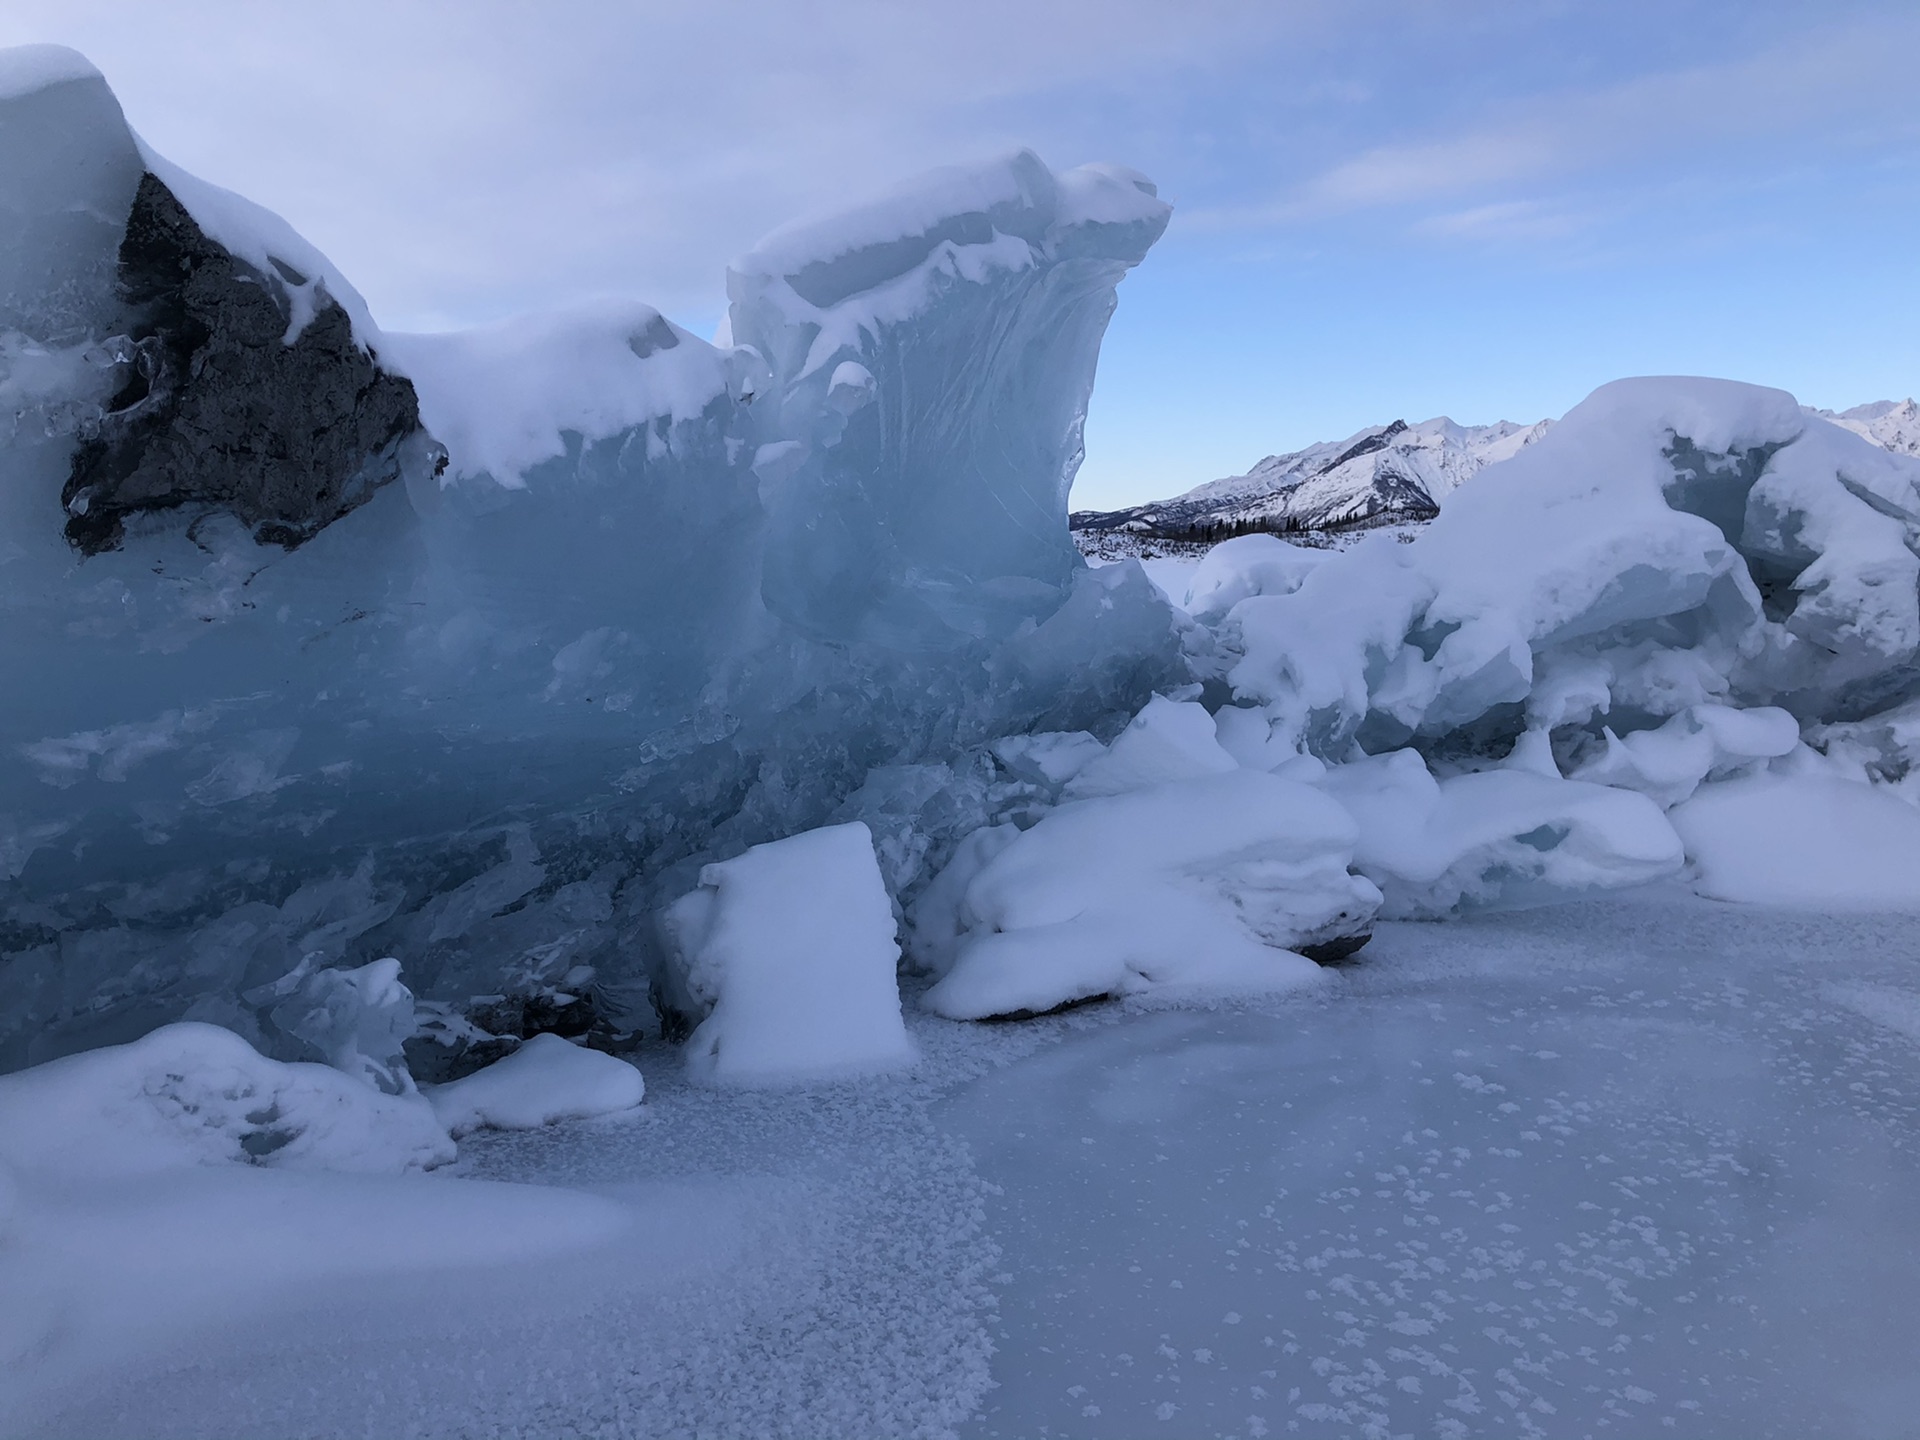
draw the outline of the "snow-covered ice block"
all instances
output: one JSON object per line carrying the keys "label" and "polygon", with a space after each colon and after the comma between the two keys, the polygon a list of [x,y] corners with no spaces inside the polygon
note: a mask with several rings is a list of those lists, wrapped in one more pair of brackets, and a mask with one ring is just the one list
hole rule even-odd
{"label": "snow-covered ice block", "polygon": [[1574,770],[1572,779],[1640,791],[1666,808],[1686,800],[1707,778],[1720,778],[1741,767],[1788,755],[1800,744],[1800,726],[1790,713],[1772,706],[1741,710],[1705,703],[1690,707],[1656,729],[1633,731],[1622,739],[1609,728],[1603,732],[1606,749]]}
{"label": "snow-covered ice block", "polygon": [[1133,719],[1105,753],[1082,765],[1065,784],[1062,794],[1065,799],[1076,800],[1115,795],[1171,781],[1232,772],[1238,764],[1220,745],[1213,717],[1198,703],[1155,696]]}
{"label": "snow-covered ice block", "polygon": [[1669,816],[1697,872],[1695,889],[1710,897],[1741,902],[1828,908],[1920,909],[1920,811],[1877,785],[1804,772],[1796,774],[1760,774],[1705,784]]}
{"label": "snow-covered ice block", "polygon": [[1098,346],[1115,305],[1114,287],[1163,232],[1171,212],[1144,177],[1118,167],[1092,166],[1057,174],[1024,149],[981,164],[932,171],[863,206],[779,229],[733,266],[728,277],[731,340],[766,358],[774,380],[754,409],[805,452],[764,499],[771,522],[762,594],[775,612],[809,632],[930,645],[951,632],[1000,632],[1033,610],[1037,585],[1060,586],[1080,564],[1066,530],[1066,499],[1082,453],[1082,428]]}
{"label": "snow-covered ice block", "polygon": [[537,1034],[527,1039],[516,1051],[470,1075],[444,1084],[421,1087],[440,1123],[456,1138],[478,1129],[533,1129],[564,1120],[590,1118],[625,1111],[641,1104],[646,1090],[640,1070],[625,1060],[580,1046],[554,1034]]}
{"label": "snow-covered ice block", "polygon": [[24,1172],[77,1177],[131,1175],[195,1165],[241,1163],[286,1169],[385,1174],[430,1168],[453,1160],[455,1147],[427,1101],[415,1093],[387,1094],[330,1066],[269,1060],[229,1030],[203,1023],[181,1022],[161,1027],[139,1040],[68,1056],[0,1078],[0,1155]]}
{"label": "snow-covered ice block", "polygon": [[1908,798],[1920,804],[1920,700],[1914,700],[1855,721],[1838,722],[1810,729],[1807,739],[1837,765],[1850,768],[1858,777],[1893,785]]}
{"label": "snow-covered ice block", "polygon": [[1293,949],[1364,934],[1380,895],[1372,884],[1347,872],[1356,830],[1345,810],[1311,787],[1260,773],[1236,771],[1062,805],[1016,838],[1002,835],[956,861],[973,871],[959,904],[939,909],[953,927],[951,967],[923,998],[929,1009],[957,1020],[1038,1013],[1092,997],[1163,987],[1278,990],[1314,984],[1320,969]]}
{"label": "snow-covered ice block", "polygon": [[1014,823],[981,826],[961,839],[950,859],[918,896],[906,918],[906,957],[919,969],[937,977],[945,975],[953,966],[969,924],[962,917],[968,889],[982,870],[1023,833]]}
{"label": "snow-covered ice block", "polygon": [[[560,950],[634,1004],[653,964],[644,917],[685,890],[704,860],[832,821],[878,769],[930,772],[996,738],[1031,731],[1115,730],[1154,693],[1189,682],[1182,623],[1136,565],[1092,573],[1075,556],[1064,520],[1099,343],[1121,279],[1163,229],[1169,209],[1131,172],[1097,168],[1057,175],[1026,152],[910,183],[890,199],[787,231],[735,267],[733,345],[714,347],[637,302],[604,302],[447,337],[385,335],[338,270],[276,217],[179,171],[138,143],[99,74],[70,51],[0,57],[0,300],[0,525],[8,555],[0,587],[15,670],[38,677],[0,712],[0,917],[18,942],[0,966],[0,1069],[110,1041],[186,1015],[226,1024],[288,1059],[306,1052],[246,998],[304,962],[341,971],[398,954],[424,1000],[453,1004],[508,991],[530,952]],[[916,885],[937,822],[939,851],[989,817],[908,813],[900,787],[868,795],[893,884]],[[175,301],[210,307],[209,352],[162,312]],[[100,471],[156,425],[136,474]],[[315,427],[325,423],[352,464],[316,461]],[[354,891],[316,914],[308,888]]]}
{"label": "snow-covered ice block", "polygon": [[1664,378],[1621,381],[1601,388],[1543,436],[1464,487],[1411,545],[1375,537],[1316,565],[1291,593],[1259,593],[1239,601],[1220,624],[1224,671],[1242,703],[1261,703],[1290,742],[1337,761],[1356,739],[1367,749],[1510,741],[1529,723],[1584,725],[1605,712],[1617,734],[1655,726],[1692,705],[1782,706],[1803,722],[1883,707],[1920,687],[1920,557],[1913,551],[1920,505],[1920,465],[1804,412],[1785,393],[1721,381]]}
{"label": "snow-covered ice block", "polygon": [[1435,778],[1416,751],[1403,750],[1330,768],[1319,783],[1359,824],[1353,867],[1381,887],[1384,915],[1394,918],[1437,918],[1465,909],[1535,905],[1658,879],[1678,872],[1684,860],[1680,841],[1656,804],[1641,794],[1509,768]]}
{"label": "snow-covered ice block", "polygon": [[415,1009],[411,992],[400,979],[400,962],[389,956],[352,969],[312,968],[311,958],[265,991],[279,1001],[270,1015],[278,1030],[308,1044],[328,1064],[389,1094],[409,1093],[413,1088],[403,1049],[415,1030]]}
{"label": "snow-covered ice block", "polygon": [[684,1004],[706,1013],[685,1047],[690,1071],[702,1081],[731,1084],[794,1082],[896,1069],[916,1058],[902,1018],[897,975],[896,923],[866,825],[857,822],[820,828],[754,847],[738,857],[702,867],[699,886],[664,911],[661,924]]}
{"label": "snow-covered ice block", "polygon": [[1333,552],[1294,545],[1275,535],[1255,534],[1231,538],[1209,548],[1189,582],[1184,607],[1196,617],[1218,620],[1242,600],[1258,595],[1285,595],[1297,590],[1310,572],[1326,561]]}
{"label": "snow-covered ice block", "polygon": [[1035,784],[1056,793],[1093,760],[1106,754],[1108,748],[1088,731],[1048,732],[1003,737],[990,745],[991,753],[1015,778]]}

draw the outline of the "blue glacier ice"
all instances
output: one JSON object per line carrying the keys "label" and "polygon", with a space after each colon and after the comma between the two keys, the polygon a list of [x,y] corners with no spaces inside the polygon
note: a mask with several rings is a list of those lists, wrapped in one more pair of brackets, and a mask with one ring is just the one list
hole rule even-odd
{"label": "blue glacier ice", "polygon": [[[0,442],[0,596],[11,697],[0,718],[0,1067],[130,1037],[180,1017],[225,1024],[288,1059],[315,1053],[275,1025],[269,991],[281,978],[400,956],[421,1000],[592,990],[604,1007],[642,1015],[657,948],[652,913],[693,886],[701,864],[825,822],[859,792],[914,841],[889,877],[909,884],[993,812],[984,744],[1031,728],[1117,731],[1153,692],[1187,680],[1181,621],[1134,566],[1089,571],[1071,547],[1064,519],[1100,342],[1121,280],[1164,230],[1170,210],[1134,172],[1097,166],[1056,174],[1028,151],[928,175],[869,205],[776,233],[728,272],[732,345],[712,346],[642,304],[606,304],[453,335],[386,335],[343,276],[277,218],[171,167],[134,136],[99,73],[72,52],[36,46],[0,55],[0,389],[10,425]],[[339,409],[321,464],[287,436],[283,415]]]}

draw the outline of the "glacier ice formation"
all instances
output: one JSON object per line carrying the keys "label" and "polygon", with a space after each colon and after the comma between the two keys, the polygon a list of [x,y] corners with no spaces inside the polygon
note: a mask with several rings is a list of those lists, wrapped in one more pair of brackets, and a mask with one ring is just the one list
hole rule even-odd
{"label": "glacier ice formation", "polygon": [[274,216],[172,168],[133,135],[101,76],[72,51],[33,46],[0,56],[0,399],[6,402],[3,601],[14,694],[0,727],[0,857],[5,873],[0,1064],[128,1038],[177,1017],[218,1021],[290,1057],[313,1053],[245,999],[314,956],[319,970],[398,955],[423,998],[596,984],[633,1007],[654,959],[652,911],[692,885],[701,863],[825,822],[877,769],[933,766],[1009,731],[1090,727],[1111,735],[1153,692],[1185,681],[1181,623],[1138,571],[1089,571],[1070,546],[1064,518],[1099,343],[1121,279],[1162,232],[1170,211],[1140,175],[1105,166],[1055,173],[1028,152],[924,177],[884,201],[774,234],[728,273],[734,345],[713,347],[640,304],[599,306],[457,335],[386,335],[336,269]]}
{"label": "glacier ice formation", "polygon": [[1707,866],[1729,894],[1725,815],[1844,782],[1902,804],[1920,779],[1920,466],[1766,389],[1711,380],[1640,379],[1611,384],[1456,492],[1422,535],[1314,555],[1261,535],[1215,548],[1177,609],[1133,562],[1089,568],[1070,544],[1066,508],[1099,347],[1121,281],[1169,221],[1149,182],[1116,166],[1053,172],[1028,152],[930,174],[871,204],[774,233],[728,271],[727,344],[708,344],[641,303],[603,303],[452,335],[386,334],[338,270],[276,217],[175,169],[133,136],[99,73],[69,50],[0,53],[0,602],[13,691],[0,731],[0,1070],[188,1021],[225,1025],[278,1061],[326,1058],[402,1095],[431,1038],[494,1055],[538,1029],[583,1036],[661,1010],[670,1028],[763,1011],[789,976],[765,927],[742,956],[707,934],[730,885],[804,895],[806,862],[859,881],[862,1006],[885,1021],[890,917],[934,1007],[957,1017],[1018,1013],[1153,985],[1305,983],[1308,951],[1349,950],[1373,919],[1545,901]]}

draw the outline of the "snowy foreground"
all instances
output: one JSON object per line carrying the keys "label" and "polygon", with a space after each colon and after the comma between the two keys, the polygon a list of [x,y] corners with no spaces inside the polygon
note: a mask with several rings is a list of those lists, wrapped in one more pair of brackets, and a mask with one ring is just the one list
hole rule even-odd
{"label": "snowy foreground", "polygon": [[384,333],[341,274],[279,219],[155,156],[83,56],[32,46],[0,55],[0,603],[0,976],[0,1434],[77,1436],[1188,1434],[1898,1436],[1920,1429],[1912,1106],[1920,1074],[1920,459],[1768,388],[1696,377],[1617,380],[1455,491],[1418,535],[1378,532],[1336,552],[1248,534],[1188,560],[1086,564],[1066,518],[1100,341],[1121,285],[1172,216],[1145,176],[1015,152],[774,233],[728,269],[729,320],[711,344],[637,303],[607,303],[455,336]]}
{"label": "snowy foreground", "polygon": [[234,1169],[64,1214],[61,1249],[0,1248],[0,1292],[47,1284],[46,1307],[7,1306],[10,1435],[91,1437],[319,1435],[1472,1435],[1901,1436],[1915,1432],[1920,1269],[1914,1117],[1920,1090],[1920,935],[1910,918],[1741,908],[1660,891],[1513,916],[1384,927],[1365,958],[1313,998],[1178,1008],[1100,1007],[1022,1026],[974,1027],[915,1017],[920,1067],[895,1079],[740,1095],[687,1084],[670,1052],[647,1052],[648,1104],[623,1117],[469,1141],[458,1179],[351,1180]]}

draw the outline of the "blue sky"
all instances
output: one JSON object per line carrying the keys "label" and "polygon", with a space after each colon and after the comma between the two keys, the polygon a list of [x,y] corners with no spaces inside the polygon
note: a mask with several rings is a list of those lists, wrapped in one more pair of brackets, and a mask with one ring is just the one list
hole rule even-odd
{"label": "blue sky", "polygon": [[1529,420],[1562,412],[1598,383],[1628,373],[1708,373],[1776,384],[1831,407],[1919,391],[1920,5],[1879,1],[1312,0],[971,0],[965,7],[884,0],[707,0],[701,4],[488,0],[175,0],[7,0],[0,43],[54,39],[83,49],[107,72],[137,129],[177,162],[277,209],[334,256],[390,328],[444,328],[597,293],[636,294],[701,330],[718,319],[724,262],[776,223],[930,165],[1030,143],[1057,166],[1110,158],[1148,171],[1178,208],[1169,236],[1127,284],[1105,354],[1075,506],[1106,506],[1171,493],[1280,451],[1391,419]]}

